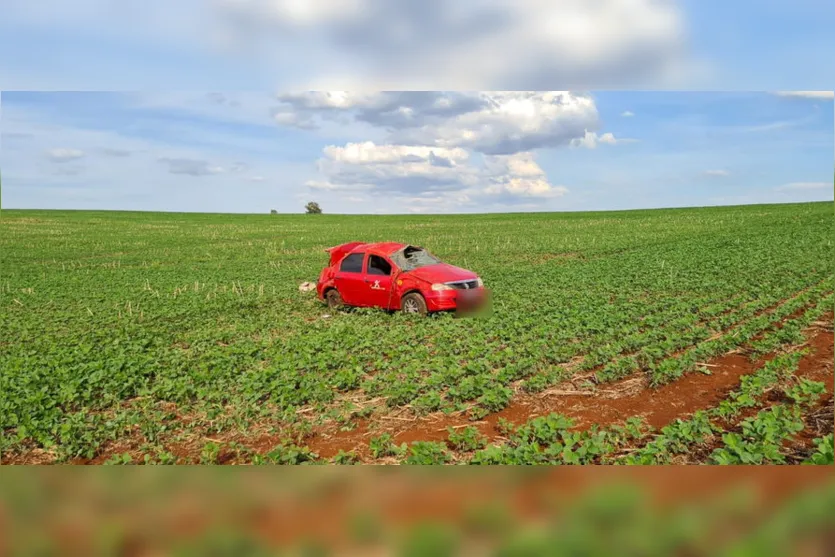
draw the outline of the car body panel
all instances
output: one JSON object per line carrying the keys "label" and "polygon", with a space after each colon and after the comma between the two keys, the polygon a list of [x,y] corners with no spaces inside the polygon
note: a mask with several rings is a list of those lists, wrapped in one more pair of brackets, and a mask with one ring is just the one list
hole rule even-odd
{"label": "car body panel", "polygon": [[[464,306],[477,305],[484,297],[485,292],[483,286],[474,286],[479,277],[475,272],[442,262],[407,271],[400,270],[391,256],[402,250],[408,248],[409,244],[390,242],[372,243],[351,242],[326,249],[330,256],[330,264],[321,271],[317,284],[317,296],[324,301],[328,289],[336,288],[340,293],[345,304],[358,307],[376,307],[388,310],[400,310],[402,297],[411,292],[418,292],[425,298],[429,312],[457,310]],[[362,265],[360,272],[348,272],[339,269],[342,261],[351,254],[363,254]],[[380,257],[392,268],[389,275],[380,274],[369,268],[372,256]],[[454,283],[461,287],[451,290],[431,290],[432,283]]]}
{"label": "car body panel", "polygon": [[462,281],[467,280],[474,280],[478,278],[477,274],[471,271],[445,263],[423,267],[408,272],[413,276],[430,283]]}
{"label": "car body panel", "polygon": [[351,242],[329,248],[324,250],[330,254],[330,258],[329,265],[332,266],[341,261],[344,256],[356,248],[365,244],[361,242]]}

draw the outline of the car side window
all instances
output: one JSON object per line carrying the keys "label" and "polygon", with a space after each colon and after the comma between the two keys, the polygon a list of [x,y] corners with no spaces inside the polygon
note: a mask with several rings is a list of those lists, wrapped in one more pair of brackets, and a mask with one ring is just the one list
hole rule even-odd
{"label": "car side window", "polygon": [[361,273],[362,271],[362,265],[364,254],[362,253],[353,253],[343,259],[340,265],[340,272]]}
{"label": "car side window", "polygon": [[370,255],[368,260],[367,269],[367,274],[373,275],[388,276],[391,274],[391,264],[382,257],[375,255]]}

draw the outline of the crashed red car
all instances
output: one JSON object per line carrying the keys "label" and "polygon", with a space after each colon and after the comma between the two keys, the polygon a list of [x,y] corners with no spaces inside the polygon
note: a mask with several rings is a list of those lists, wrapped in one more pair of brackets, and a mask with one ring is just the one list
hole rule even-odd
{"label": "crashed red car", "polygon": [[326,250],[330,255],[329,266],[321,271],[317,284],[317,293],[320,300],[324,301],[333,309],[344,306],[371,307],[421,314],[443,311],[468,311],[477,309],[485,302],[486,294],[482,279],[474,272],[445,263],[421,247],[394,242],[374,243],[350,242]]}

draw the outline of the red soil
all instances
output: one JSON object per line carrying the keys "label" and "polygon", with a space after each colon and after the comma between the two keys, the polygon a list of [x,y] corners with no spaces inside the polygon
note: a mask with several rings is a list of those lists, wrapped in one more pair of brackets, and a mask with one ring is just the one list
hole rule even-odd
{"label": "red soil", "polygon": [[[577,429],[589,429],[592,425],[607,426],[622,423],[629,417],[638,416],[657,430],[677,419],[692,415],[695,411],[715,406],[739,385],[741,377],[752,373],[774,356],[768,356],[754,363],[744,355],[732,353],[708,362],[710,374],[690,373],[673,382],[655,389],[649,387],[643,375],[618,381],[593,392],[578,394],[544,393],[516,397],[508,407],[477,422],[471,422],[465,415],[449,416],[438,413],[419,418],[384,418],[358,420],[355,430],[333,434],[321,432],[308,441],[308,446],[322,457],[329,458],[341,451],[354,451],[366,461],[372,460],[368,450],[368,438],[386,432],[391,433],[396,444],[418,441],[444,441],[449,437],[448,427],[460,428],[473,425],[491,442],[502,441],[500,418],[518,426],[535,417],[555,412],[571,418]],[[825,400],[833,394],[833,331],[814,328],[806,343],[812,352],[801,360],[797,375],[825,383],[827,388]],[[824,321],[831,324],[831,314]]]}

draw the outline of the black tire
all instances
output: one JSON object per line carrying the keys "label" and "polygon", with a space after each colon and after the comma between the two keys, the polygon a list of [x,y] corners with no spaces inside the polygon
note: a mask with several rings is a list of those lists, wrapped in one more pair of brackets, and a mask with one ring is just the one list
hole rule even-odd
{"label": "black tire", "polygon": [[404,313],[417,313],[424,316],[427,315],[428,311],[427,305],[425,299],[420,293],[412,292],[403,297],[401,301],[401,311]]}
{"label": "black tire", "polygon": [[326,299],[328,307],[333,310],[337,310],[344,307],[344,303],[340,293],[334,288],[329,290],[326,294]]}

